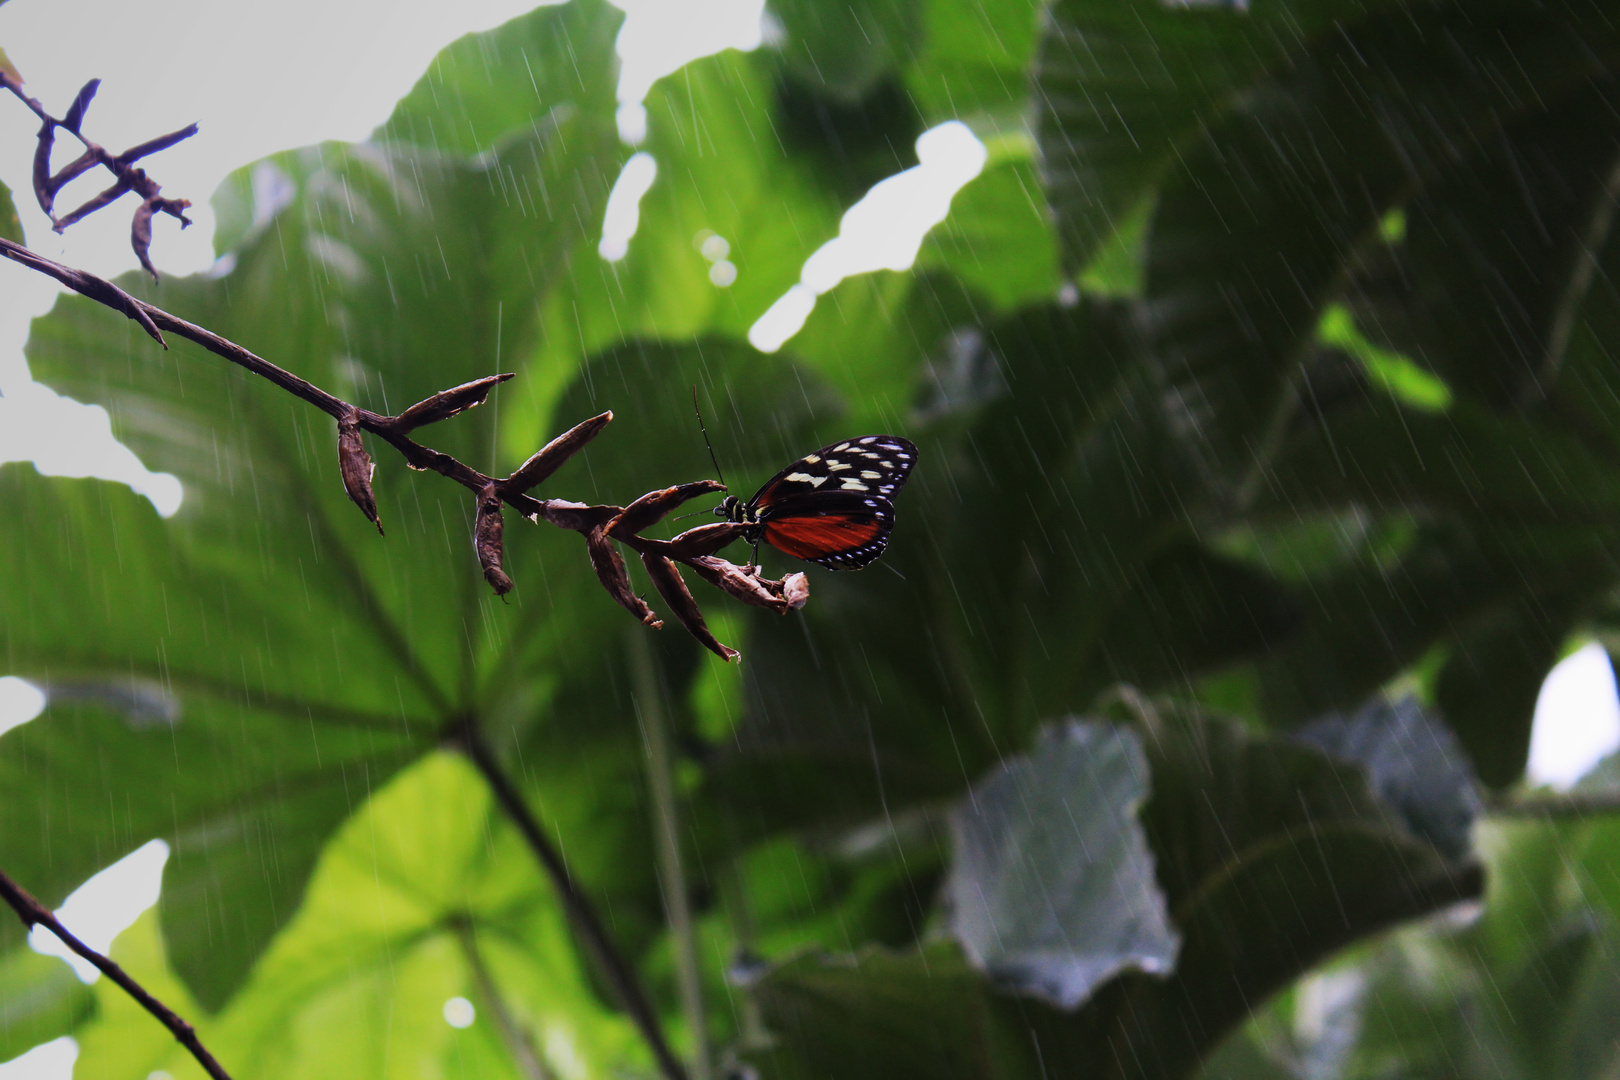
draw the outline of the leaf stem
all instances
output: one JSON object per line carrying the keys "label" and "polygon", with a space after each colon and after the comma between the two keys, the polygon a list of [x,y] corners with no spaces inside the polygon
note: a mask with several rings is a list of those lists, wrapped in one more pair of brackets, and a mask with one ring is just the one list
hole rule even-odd
{"label": "leaf stem", "polygon": [[467,721],[458,726],[450,741],[464,753],[484,777],[501,808],[516,827],[555,888],[570,919],[593,961],[652,1051],[666,1080],[687,1080],[687,1073],[668,1045],[650,1001],[632,966],[614,945],[597,913],[572,879],[562,856],[547,838],[539,820],[495,758],[492,750],[474,723]]}
{"label": "leaf stem", "polygon": [[659,875],[669,927],[675,943],[680,996],[692,1038],[692,1064],[695,1080],[710,1080],[713,1076],[701,982],[696,935],[687,889],[680,843],[679,809],[674,783],[668,719],[661,685],[645,634],[630,634],[628,644],[634,703],[642,731],[653,810],[653,824],[659,860]]}
{"label": "leaf stem", "polygon": [[553,1074],[547,1067],[528,1031],[511,1011],[499,989],[478,947],[475,927],[469,919],[458,918],[452,921],[452,927],[485,1006],[490,1012],[521,1076],[528,1080],[553,1080]]}
{"label": "leaf stem", "polygon": [[111,959],[91,948],[66,929],[52,912],[0,871],[0,895],[12,908],[26,927],[44,926],[75,953],[91,963],[121,988],[171,1032],[214,1080],[231,1080],[229,1074],[203,1045],[190,1024],[148,992]]}

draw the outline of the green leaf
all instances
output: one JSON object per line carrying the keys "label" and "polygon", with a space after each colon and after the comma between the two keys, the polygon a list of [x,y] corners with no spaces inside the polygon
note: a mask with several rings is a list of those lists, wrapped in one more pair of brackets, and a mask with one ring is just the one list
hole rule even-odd
{"label": "green leaf", "polygon": [[957,806],[952,819],[956,855],[945,892],[951,927],[974,966],[1007,987],[1068,1010],[1080,1006],[1098,985],[1128,969],[1164,976],[1173,968],[1179,942],[1170,925],[1143,832],[1133,815],[1147,793],[1147,766],[1135,732],[1071,720],[1044,730],[1031,754],[1009,758],[998,771],[981,780]]}
{"label": "green leaf", "polygon": [[1581,83],[1570,92],[1548,96],[1524,114],[1509,119],[1498,137],[1486,141],[1465,161],[1447,170],[1406,206],[1401,242],[1376,245],[1348,291],[1366,332],[1435,373],[1458,394],[1495,409],[1508,410],[1538,403],[1557,386],[1572,325],[1592,289],[1597,296],[1605,290],[1590,271],[1606,240],[1615,194],[1610,173],[1620,148],[1620,125],[1607,107],[1607,89]]}
{"label": "green leaf", "polygon": [[789,77],[838,103],[854,105],[884,77],[907,61],[918,45],[920,5],[911,0],[861,0],[853,4],[829,5],[809,0],[780,0],[771,7],[782,28],[781,63]]}
{"label": "green leaf", "polygon": [[[262,595],[243,594],[230,574],[205,565],[175,540],[144,499],[115,484],[40,479],[29,467],[0,469],[0,502],[11,509],[0,567],[9,618],[0,630],[14,671],[34,677],[56,698],[44,715],[0,737],[0,774],[13,796],[0,806],[0,865],[48,904],[56,904],[89,876],[156,835],[170,842],[162,911],[172,927],[187,929],[174,945],[175,961],[206,1002],[220,1003],[291,909],[326,834],[347,815],[358,792],[386,776],[422,743],[396,715],[363,706],[363,679],[344,679],[330,649],[301,644],[303,622]],[[172,704],[172,711],[114,709],[105,703],[131,694]],[[95,619],[73,604],[74,598],[116,618]],[[341,659],[381,662],[351,648]],[[0,933],[16,941],[18,929],[8,925]]]}
{"label": "green leaf", "polygon": [[[15,206],[10,191],[4,184],[0,184],[0,236],[19,244],[24,244],[25,240]],[[0,52],[0,63],[4,63],[4,55]]]}
{"label": "green leaf", "polygon": [[1276,4],[1254,8],[1204,8],[1142,0],[1119,4],[1100,4],[1087,0],[1062,0],[1050,9],[1035,71],[1039,108],[1039,135],[1048,194],[1056,213],[1066,267],[1080,268],[1111,238],[1146,190],[1162,178],[1203,129],[1243,103],[1242,91],[1292,67],[1294,50],[1337,35],[1343,25],[1366,14],[1367,5],[1350,2]]}
{"label": "green leaf", "polygon": [[[0,742],[0,760],[19,777],[17,812],[41,799],[69,800],[67,781],[100,787],[110,759],[53,749],[71,735],[130,753],[118,784],[186,785],[178,816],[167,800],[142,800],[140,814],[118,816],[82,803],[56,833],[11,830],[13,863],[53,868],[35,887],[55,896],[154,834],[176,843],[162,911],[168,932],[213,921],[214,939],[187,933],[170,941],[174,964],[204,1003],[217,1008],[240,982],[272,932],[290,916],[321,841],[361,797],[458,715],[501,715],[504,723],[533,723],[534,685],[481,679],[518,656],[535,665],[557,651],[589,653],[591,634],[544,635],[542,618],[584,596],[607,623],[613,606],[585,576],[548,591],[534,559],[583,560],[576,538],[522,526],[507,529],[507,562],[537,611],[481,619],[491,602],[467,539],[471,495],[436,476],[417,477],[380,452],[376,488],[388,537],[380,539],[348,501],[337,479],[331,419],[182,342],[160,354],[115,314],[69,299],[35,327],[29,350],[35,376],[80,399],[105,404],[118,434],[148,465],[180,476],[187,500],[174,520],[161,524],[139,500],[99,488],[63,501],[61,485],[34,484],[7,497],[12,611],[3,631],[11,670],[44,683],[137,680],[161,686],[180,702],[180,768],[170,731],[132,731],[118,718],[80,708]],[[289,152],[237,175],[230,185],[239,198],[256,189],[250,174],[272,169],[291,196],[249,219],[229,275],[167,280],[145,295],[362,406],[389,412],[523,357],[537,334],[534,292],[556,287],[589,222],[598,217],[619,147],[611,128],[578,113],[549,121],[473,161],[358,145]],[[435,447],[492,471],[498,401],[428,431]],[[52,769],[29,763],[51,746]],[[23,542],[46,531],[55,544]]]}
{"label": "green leaf", "polygon": [[924,0],[916,5],[921,24],[919,48],[904,70],[905,83],[929,126],[951,119],[962,119],[988,144],[999,136],[1028,136],[1031,107],[1028,73],[1038,46],[1044,5],[1034,0]]}
{"label": "green leaf", "polygon": [[1056,294],[1059,282],[1056,244],[1033,163],[1023,155],[989,163],[983,173],[964,187],[953,199],[948,218],[927,235],[916,261],[921,269],[939,268],[951,271],[963,284],[990,299],[1000,312],[1045,300]]}
{"label": "green leaf", "polygon": [[380,143],[405,143],[445,153],[475,154],[490,150],[515,133],[527,131],[562,112],[611,119],[615,113],[618,64],[614,46],[624,15],[604,0],[573,0],[539,8],[488,31],[466,35],[441,51],[409,94],[400,100],[388,120],[372,136]]}
{"label": "green leaf", "polygon": [[[541,881],[515,833],[496,817],[486,788],[468,764],[451,754],[427,756],[375,795],[333,838],[313,875],[302,907],[263,959],[249,984],[222,1014],[199,1025],[204,1043],[238,1076],[341,1075],[360,1078],[394,1076],[400,1061],[435,1070],[477,1066],[480,1076],[518,1076],[496,1022],[492,991],[550,1067],[586,1077],[607,1077],[624,1068],[646,1068],[646,1057],[627,1021],[606,1011],[592,992],[570,940],[565,914]],[[85,1065],[107,1068],[109,1077],[143,1078],[154,1067],[182,1075],[186,1054],[150,1019],[166,1043],[156,1061],[119,1059],[113,1041],[129,1018],[110,1017],[87,1032]],[[167,985],[156,941],[146,937],[142,951],[125,961],[137,978]],[[456,995],[472,1000],[478,1016],[467,1030],[454,1029],[443,1018],[444,1003]],[[473,956],[490,980],[480,979]]]}
{"label": "green leaf", "polygon": [[[1460,4],[1366,14],[1346,20],[1314,42],[1307,31],[1286,72],[1253,86],[1197,146],[1184,147],[1174,175],[1162,186],[1149,249],[1146,296],[1154,314],[1153,341],[1171,359],[1171,384],[1198,422],[1193,436],[1215,466],[1235,470],[1268,453],[1268,436],[1298,405],[1289,382],[1319,321],[1321,304],[1342,280],[1361,247],[1381,243],[1382,216],[1412,189],[1457,166],[1469,147],[1492,140],[1504,126],[1541,110],[1544,99],[1582,85],[1620,43],[1592,8],[1533,13],[1513,5],[1487,9]],[[1578,40],[1587,60],[1571,64],[1569,48]],[[1432,46],[1437,38],[1454,42],[1447,50]],[[1512,78],[1496,79],[1495,70],[1512,70]]]}
{"label": "green leaf", "polygon": [[0,955],[0,1037],[0,1061],[9,1061],[35,1046],[75,1032],[93,1014],[94,1004],[91,988],[81,981],[71,967],[56,957],[42,955],[22,944]]}

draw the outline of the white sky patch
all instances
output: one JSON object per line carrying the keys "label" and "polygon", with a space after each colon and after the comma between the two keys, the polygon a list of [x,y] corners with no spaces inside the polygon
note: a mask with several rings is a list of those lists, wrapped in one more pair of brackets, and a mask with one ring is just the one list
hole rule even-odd
{"label": "white sky patch", "polygon": [[74,1066],[79,1053],[78,1045],[73,1038],[65,1036],[36,1047],[17,1057],[0,1065],[0,1080],[71,1080]]}
{"label": "white sky patch", "polygon": [[763,0],[612,0],[626,15],[615,45],[622,64],[617,95],[620,104],[617,117],[620,136],[629,145],[639,145],[646,135],[647,117],[643,102],[653,83],[692,61],[731,48],[747,52],[760,46],[762,38]]}
{"label": "white sky patch", "polygon": [[656,178],[657,166],[655,159],[649,153],[637,152],[627,161],[609,195],[605,209],[603,234],[598,247],[599,253],[606,261],[615,262],[624,258],[628,252],[629,243],[639,226],[639,203]]}
{"label": "white sky patch", "polygon": [[839,235],[812,254],[805,264],[799,282],[769,308],[749,330],[748,339],[760,352],[775,352],[802,327],[815,305],[815,299],[849,276],[885,269],[902,272],[912,266],[927,232],[946,218],[955,192],[981,173],[988,155],[984,144],[960,121],[950,121],[924,132],[916,142],[919,164],[877,184],[841,218]]}
{"label": "white sky patch", "polygon": [[1527,769],[1529,780],[1565,791],[1605,756],[1620,747],[1620,703],[1616,691],[1616,678],[1604,646],[1594,641],[1577,650],[1554,667],[1543,684],[1536,704]]}
{"label": "white sky patch", "polygon": [[20,678],[13,676],[0,677],[0,735],[33,719],[42,712],[46,704],[46,697],[39,688]]}
{"label": "white sky patch", "polygon": [[[158,900],[163,867],[169,854],[168,845],[161,840],[152,840],[92,877],[68,896],[55,914],[65,927],[91,948],[105,954],[116,936]],[[95,967],[72,952],[56,937],[43,927],[36,927],[29,933],[29,944],[38,953],[63,957],[85,983],[94,982],[101,974]]]}

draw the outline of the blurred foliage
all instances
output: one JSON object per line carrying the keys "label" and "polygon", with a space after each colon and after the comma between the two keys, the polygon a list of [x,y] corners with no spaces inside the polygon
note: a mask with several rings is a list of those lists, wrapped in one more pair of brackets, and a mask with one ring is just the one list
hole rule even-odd
{"label": "blurred foliage", "polygon": [[[617,422],[538,494],[611,504],[713,472],[690,407],[697,390],[724,475],[741,495],[813,446],[872,429],[907,435],[922,451],[884,563],[855,576],[811,570],[810,606],[783,619],[697,593],[746,663],[728,668],[673,630],[651,637],[652,678],[630,661],[636,626],[600,592],[576,536],[507,521],[508,603],[489,595],[471,552],[471,499],[377,448],[381,539],[342,494],[328,419],[182,342],[163,354],[118,314],[72,298],[35,324],[28,354],[36,378],[109,410],[117,436],[186,489],[171,520],[119,485],[0,470],[0,663],[48,689],[48,712],[0,738],[0,866],[49,903],[155,835],[172,845],[159,908],[117,941],[118,958],[190,1018],[237,1077],[349,1076],[650,1076],[652,1059],[574,944],[549,886],[446,734],[469,719],[482,727],[641,976],[681,1053],[699,1044],[678,990],[684,954],[698,956],[704,1031],[721,1067],[765,1078],[1611,1076],[1617,825],[1473,823],[1521,783],[1536,690],[1574,632],[1613,636],[1620,510],[1619,243],[1620,29],[1590,0],[1185,4],[1146,0],[886,0],[773,3],[767,46],[698,59],[651,89],[644,150],[658,165],[626,257],[597,253],[609,190],[634,151],[617,137],[614,42],[624,16],[602,0],[570,0],[450,45],[369,142],[292,150],[242,168],[216,194],[218,271],[123,286],[363,406],[387,411],[495,370],[518,373],[483,407],[423,433],[424,440],[488,472],[508,472],[557,431],[610,407]],[[989,154],[908,271],[855,276],[829,292],[780,354],[760,355],[745,335],[871,185],[914,164],[917,135],[951,118],[967,122]],[[196,1073],[163,1031],[105,983],[89,990],[0,928],[0,1054],[72,1031],[97,1080]],[[653,791],[675,791],[693,926],[679,941],[666,914]],[[667,716],[677,756],[664,776],[643,745],[649,715]],[[714,236],[738,271],[728,287],[710,280]],[[478,1011],[465,1030],[443,1020],[453,996]]]}

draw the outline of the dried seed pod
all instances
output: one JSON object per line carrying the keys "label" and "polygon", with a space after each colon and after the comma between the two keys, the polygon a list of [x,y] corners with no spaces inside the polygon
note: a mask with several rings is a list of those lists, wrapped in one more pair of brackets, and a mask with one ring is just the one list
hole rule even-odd
{"label": "dried seed pod", "polygon": [[88,81],[80,90],[61,121],[60,125],[77,134],[80,130],[84,116],[100,85],[100,79],[96,78]]}
{"label": "dried seed pod", "polygon": [[49,169],[50,156],[53,148],[55,124],[47,119],[40,130],[37,139],[32,170],[32,183],[37,201],[43,212],[55,222],[53,211],[55,188],[52,184]]}
{"label": "dried seed pod", "polygon": [[674,563],[661,555],[644,553],[642,561],[653,583],[687,631],[706,647],[728,662],[740,656],[739,652],[718,641],[707,627],[700,610]]}
{"label": "dried seed pod", "polygon": [[669,553],[672,557],[686,559],[711,555],[740,538],[749,526],[743,523],[727,522],[716,522],[693,528],[678,535],[668,542]]}
{"label": "dried seed pod", "polygon": [[[792,608],[799,607],[808,599],[808,586],[803,574],[793,574],[782,582],[762,577],[756,573],[716,556],[700,556],[684,560],[705,580],[743,602],[783,614]],[[791,599],[787,596],[786,587],[791,582],[795,591]]]}
{"label": "dried seed pod", "polygon": [[514,377],[513,373],[503,373],[478,379],[438,393],[413,405],[397,416],[389,419],[388,423],[395,430],[403,434],[420,427],[446,419],[485,402],[495,386]]}
{"label": "dried seed pod", "polygon": [[603,586],[617,602],[646,625],[661,629],[662,624],[647,604],[631,588],[626,565],[608,537],[604,526],[597,526],[586,533],[587,547],[591,562]]}
{"label": "dried seed pod", "polygon": [[151,240],[151,222],[155,208],[155,200],[147,199],[136,209],[132,224],[131,239],[132,247],[141,265],[156,281],[160,276],[150,260],[149,251]]}
{"label": "dried seed pod", "polygon": [[507,479],[507,490],[520,493],[527,491],[542,482],[597,435],[613,418],[612,412],[608,411],[583,422],[552,440],[529,459]]}
{"label": "dried seed pod", "polygon": [[704,480],[663,489],[645,494],[633,502],[609,524],[609,533],[620,538],[632,537],[659,520],[679,505],[701,495],[725,490],[724,486],[712,480]]}
{"label": "dried seed pod", "polygon": [[351,409],[338,423],[338,444],[340,472],[346,492],[352,500],[378,529],[379,535],[383,533],[370,481],[376,468],[364,447],[358,424],[358,411]]}
{"label": "dried seed pod", "polygon": [[475,545],[485,579],[498,596],[504,596],[513,589],[515,583],[503,570],[503,531],[502,500],[497,486],[492,483],[484,486],[477,498],[475,533]]}

